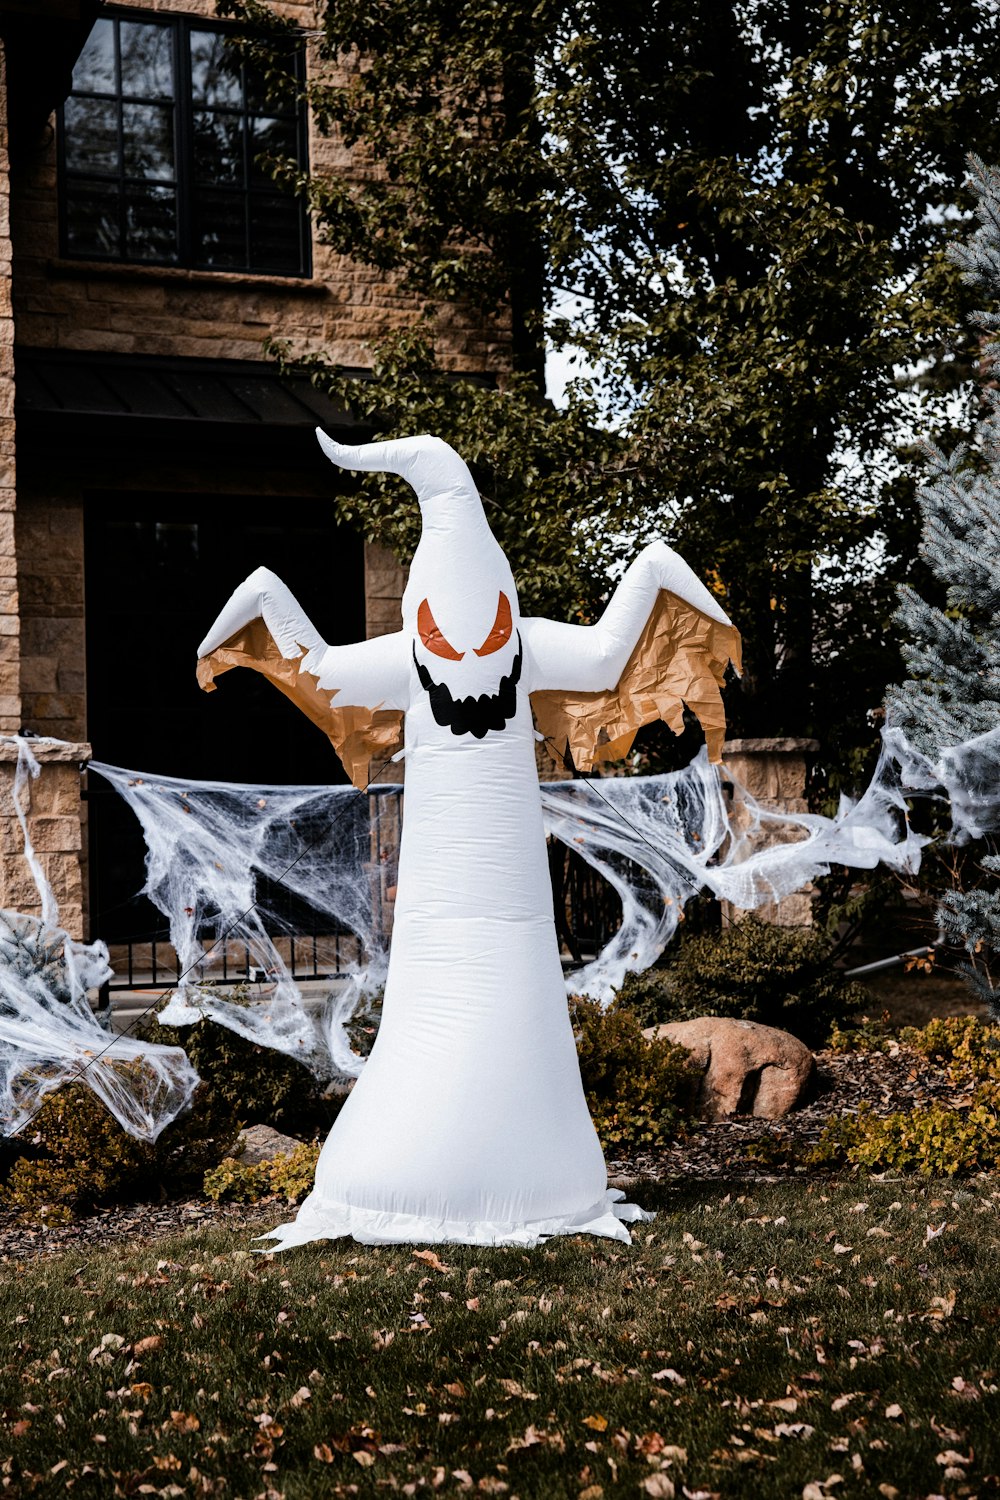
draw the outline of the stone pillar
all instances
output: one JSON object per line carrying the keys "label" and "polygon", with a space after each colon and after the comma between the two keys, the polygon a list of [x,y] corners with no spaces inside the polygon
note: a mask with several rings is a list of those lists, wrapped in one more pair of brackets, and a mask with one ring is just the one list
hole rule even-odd
{"label": "stone pillar", "polygon": [[[59,743],[54,745],[32,744],[32,752],[42,767],[39,777],[30,780],[22,795],[31,841],[58,903],[60,924],[74,938],[83,939],[85,900],[82,860],[81,788],[80,769],[92,757],[90,744]],[[12,795],[18,755],[17,746],[10,740],[0,741],[0,907],[37,916],[41,914],[41,903],[32,873],[24,857],[24,842]]]}
{"label": "stone pillar", "polygon": [[401,629],[401,601],[406,578],[403,567],[389,550],[367,541],[364,548],[365,599],[366,615],[366,637],[371,638],[392,633]]}
{"label": "stone pillar", "polygon": [[[723,762],[736,784],[742,787],[765,809],[793,813],[809,811],[806,796],[807,756],[819,749],[819,742],[813,739],[777,737],[726,740],[723,749]],[[765,903],[754,911],[759,920],[782,926],[803,927],[812,925],[812,899],[816,889],[810,885],[778,902]],[[783,837],[774,830],[764,829],[754,842],[756,848],[795,837],[794,831]],[[747,913],[727,902],[722,902],[723,926],[740,920]],[[740,809],[734,798],[733,815],[738,824]]]}
{"label": "stone pillar", "polygon": [[[401,627],[401,603],[406,577],[404,569],[390,550],[366,541],[364,551],[366,635],[369,639],[398,631]],[[400,761],[381,767],[379,761],[370,761],[369,766],[369,780],[382,783],[398,783],[404,781],[404,762]]]}
{"label": "stone pillar", "polygon": [[14,331],[12,300],[12,251],[10,221],[10,180],[8,142],[6,55],[4,44],[0,39],[0,733],[16,732],[22,726],[19,673],[19,611],[17,585],[14,523],[15,499],[14,365],[13,357]]}

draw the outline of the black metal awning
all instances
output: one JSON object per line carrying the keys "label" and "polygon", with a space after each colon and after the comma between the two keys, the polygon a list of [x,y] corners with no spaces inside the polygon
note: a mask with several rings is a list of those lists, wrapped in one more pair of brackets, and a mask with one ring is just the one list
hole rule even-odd
{"label": "black metal awning", "polygon": [[306,376],[281,376],[277,365],[259,362],[116,355],[110,353],[18,348],[15,352],[15,411],[18,421],[58,421],[68,418],[139,420],[164,424],[181,423],[310,429],[318,425],[332,429],[358,428],[348,411],[317,390]]}
{"label": "black metal awning", "polygon": [[[51,454],[53,444],[65,451],[120,455],[155,452],[202,461],[209,454],[320,470],[326,467],[311,431],[319,425],[343,442],[369,441],[373,429],[358,422],[348,410],[317,390],[306,376],[282,376],[277,365],[266,362],[122,355],[100,352],[15,348],[15,412],[19,453]],[[348,372],[362,382],[366,371]]]}

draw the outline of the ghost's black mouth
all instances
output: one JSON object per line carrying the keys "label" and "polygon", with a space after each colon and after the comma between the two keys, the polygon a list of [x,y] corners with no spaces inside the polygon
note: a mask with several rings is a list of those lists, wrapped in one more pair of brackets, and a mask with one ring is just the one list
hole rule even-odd
{"label": "ghost's black mouth", "polygon": [[438,725],[451,728],[454,735],[470,734],[477,739],[482,739],[490,730],[501,731],[515,714],[517,705],[516,690],[521,674],[522,658],[521,643],[519,633],[517,651],[509,675],[502,676],[497,693],[455,699],[446,684],[434,682],[426,668],[418,661],[414,644],[413,657],[420,683],[427,693],[434,718]]}

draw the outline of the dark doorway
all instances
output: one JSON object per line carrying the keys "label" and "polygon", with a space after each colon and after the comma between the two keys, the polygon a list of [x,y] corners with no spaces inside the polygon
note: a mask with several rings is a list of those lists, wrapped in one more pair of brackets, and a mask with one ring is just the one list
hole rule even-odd
{"label": "dark doorway", "polygon": [[[291,497],[180,496],[120,493],[87,496],[85,529],[88,736],[97,759],[139,770],[200,780],[281,784],[330,784],[347,779],[325,736],[268,683],[252,670],[227,673],[213,694],[201,692],[195,678],[196,647],[236,585],[263,562],[286,581],[330,644],[362,639],[365,633],[363,544],[357,536],[331,524],[329,502]],[[92,934],[116,942],[141,938],[163,929],[163,917],[136,894],[143,882],[144,844],[131,811],[97,776],[89,777],[89,839]]]}

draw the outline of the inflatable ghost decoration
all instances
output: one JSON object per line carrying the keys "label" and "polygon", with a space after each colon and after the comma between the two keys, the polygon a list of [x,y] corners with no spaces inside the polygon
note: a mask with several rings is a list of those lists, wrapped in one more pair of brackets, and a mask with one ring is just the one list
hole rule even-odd
{"label": "inflatable ghost decoration", "polygon": [[560,752],[569,747],[582,767],[625,752],[638,725],[660,716],[679,729],[684,702],[700,715],[715,760],[725,731],[718,685],[739,641],[725,614],[683,561],[662,542],[647,547],[627,571],[598,624],[585,628],[520,616],[512,569],[490,529],[469,469],[449,446],[432,436],[345,447],[318,433],[328,458],[344,468],[400,473],[417,492],[423,526],[402,602],[403,630],[351,646],[326,646],[282,581],[262,567],[235,592],[199,649],[202,686],[237,664],[260,669],[326,730],[358,786],[366,785],[368,757],[391,754],[404,720],[407,800],[382,1024],[374,1047],[321,1152],[314,1186],[294,1222],[272,1231],[279,1248],[347,1234],[364,1243],[415,1242],[534,1245],[549,1235],[586,1232],[628,1241],[625,1221],[647,1217],[608,1188],[605,1161],[585,1103],[556,938],[531,713]]}

